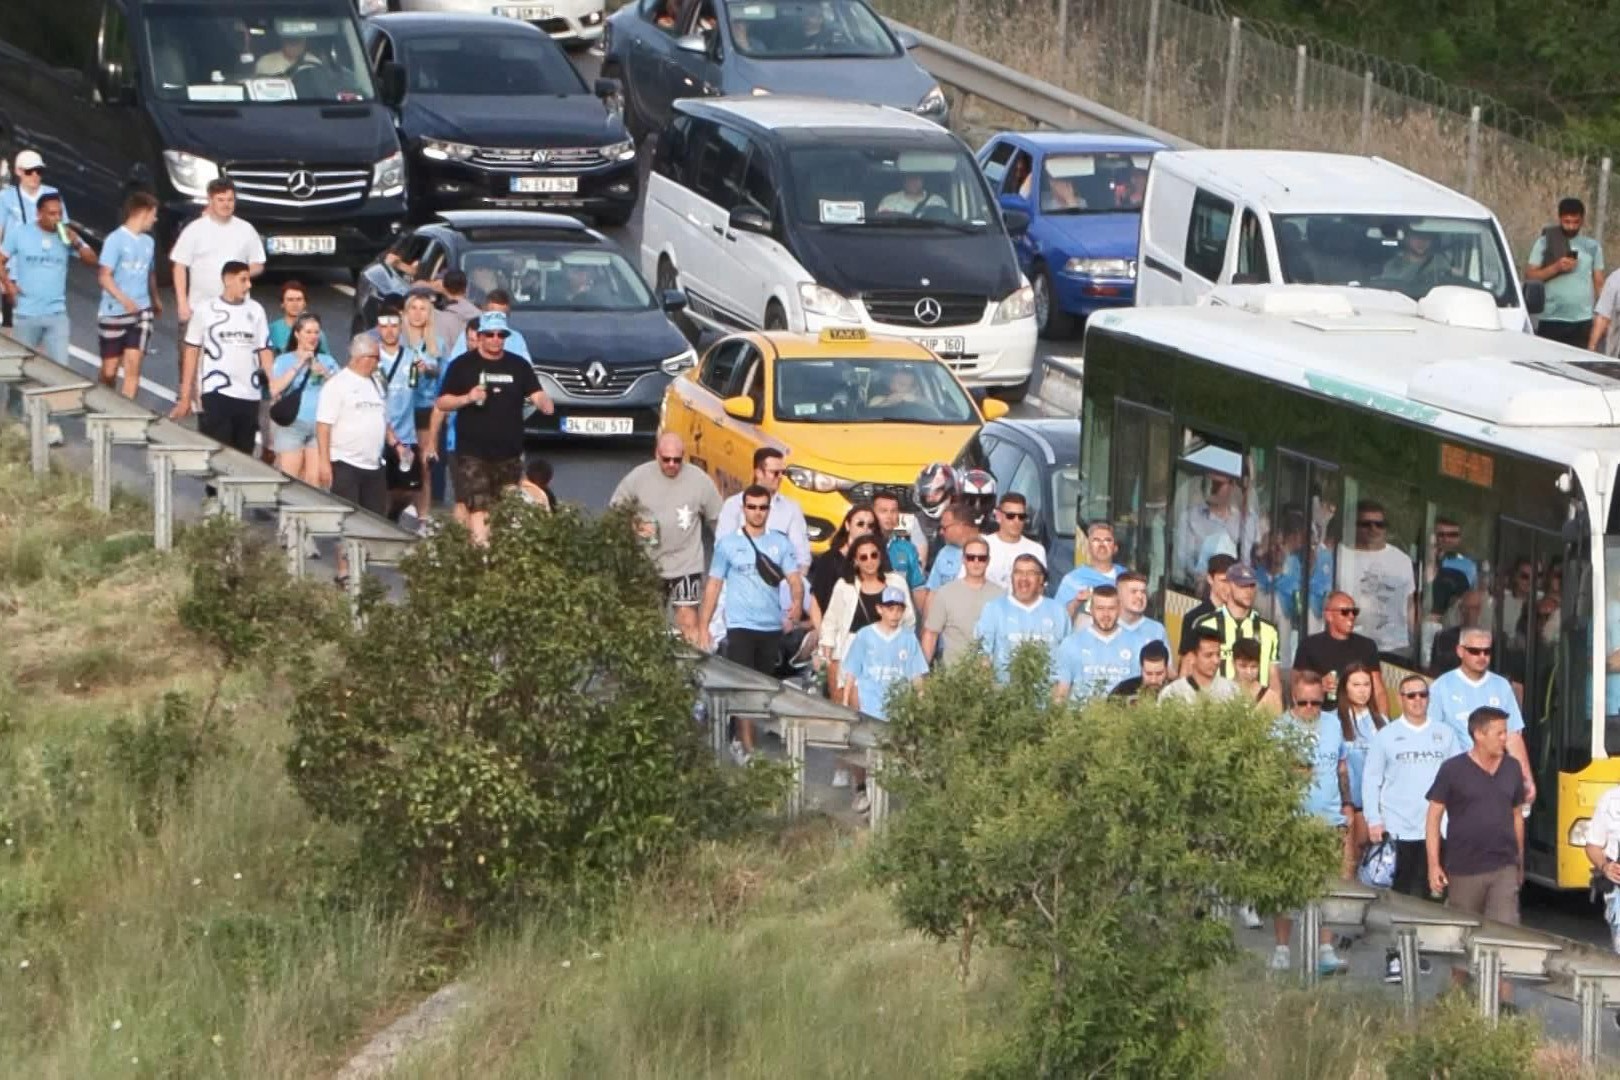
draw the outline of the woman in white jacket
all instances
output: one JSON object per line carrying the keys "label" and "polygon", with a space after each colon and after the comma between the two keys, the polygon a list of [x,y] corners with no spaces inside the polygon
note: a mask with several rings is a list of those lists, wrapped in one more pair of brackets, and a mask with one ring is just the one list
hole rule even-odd
{"label": "woman in white jacket", "polygon": [[867,534],[854,541],[849,548],[847,568],[835,585],[821,622],[818,648],[823,662],[829,665],[828,686],[838,687],[838,668],[856,632],[869,624],[878,622],[878,600],[885,587],[893,586],[905,594],[907,604],[901,626],[915,633],[916,618],[905,576],[893,570],[889,562],[883,538],[877,534]]}

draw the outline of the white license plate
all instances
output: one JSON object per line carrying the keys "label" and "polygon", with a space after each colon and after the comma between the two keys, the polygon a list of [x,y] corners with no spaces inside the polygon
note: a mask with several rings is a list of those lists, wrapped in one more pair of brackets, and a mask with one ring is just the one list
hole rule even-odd
{"label": "white license plate", "polygon": [[963,336],[944,336],[942,337],[917,337],[911,338],[914,342],[937,354],[961,355],[965,350],[965,342]]}
{"label": "white license plate", "polygon": [[572,194],[578,191],[578,177],[511,177],[510,182],[510,192],[515,193]]}
{"label": "white license plate", "polygon": [[531,21],[550,19],[554,16],[555,10],[552,6],[538,5],[506,5],[493,8],[495,14],[520,20]]}
{"label": "white license plate", "polygon": [[613,436],[633,434],[633,419],[628,417],[587,417],[565,416],[560,424],[563,433],[593,436]]}
{"label": "white license plate", "polygon": [[266,250],[268,255],[330,255],[336,252],[336,236],[269,236],[266,241]]}

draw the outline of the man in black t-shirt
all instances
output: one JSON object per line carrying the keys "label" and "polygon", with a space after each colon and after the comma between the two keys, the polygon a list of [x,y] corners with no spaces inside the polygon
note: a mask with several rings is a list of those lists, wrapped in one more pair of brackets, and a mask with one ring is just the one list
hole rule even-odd
{"label": "man in black t-shirt", "polygon": [[1390,716],[1386,690],[1381,677],[1379,651],[1375,640],[1353,632],[1360,610],[1352,596],[1340,590],[1328,595],[1324,603],[1325,631],[1301,639],[1294,658],[1293,669],[1317,671],[1323,675],[1327,702],[1323,709],[1330,711],[1336,707],[1336,692],[1344,669],[1353,663],[1361,663],[1372,673],[1374,701],[1381,715]]}
{"label": "man in black t-shirt", "polygon": [[505,313],[492,311],[479,316],[476,349],[455,359],[445,374],[435,406],[439,411],[459,413],[456,426],[457,450],[452,471],[457,499],[468,507],[468,525],[476,543],[487,542],[488,512],[507,488],[516,487],[523,479],[524,401],[528,401],[545,414],[553,414],[555,405],[542,389],[530,363],[504,349],[509,330]]}
{"label": "man in black t-shirt", "polygon": [[1200,618],[1218,612],[1229,600],[1228,570],[1238,561],[1234,556],[1227,554],[1217,554],[1209,558],[1207,565],[1207,584],[1205,599],[1188,612],[1182,618],[1177,652],[1180,659],[1179,675],[1185,676],[1190,667],[1190,656],[1197,651],[1198,643],[1194,629]]}
{"label": "man in black t-shirt", "polygon": [[1140,700],[1155,701],[1159,692],[1169,682],[1169,654],[1164,642],[1154,640],[1146,643],[1141,649],[1138,657],[1140,675],[1119,682],[1110,692],[1110,696],[1124,699],[1133,704]]}

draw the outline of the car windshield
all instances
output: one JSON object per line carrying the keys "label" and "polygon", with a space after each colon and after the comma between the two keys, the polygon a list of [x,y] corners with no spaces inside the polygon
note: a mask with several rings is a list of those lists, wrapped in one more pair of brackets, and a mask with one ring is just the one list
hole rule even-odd
{"label": "car windshield", "polygon": [[893,227],[979,231],[990,227],[991,217],[983,181],[971,156],[942,134],[938,143],[925,149],[893,149],[893,142],[842,140],[835,144],[805,145],[788,151],[792,203],[799,221],[826,228],[870,228]]}
{"label": "car windshield", "polygon": [[1073,214],[1141,211],[1151,154],[1142,153],[1066,153],[1045,156],[1041,167],[1039,201],[1041,212],[1048,214]]}
{"label": "car windshield", "polygon": [[1516,306],[1517,298],[1508,261],[1492,221],[1487,218],[1450,218],[1362,214],[1273,215],[1273,224],[1281,273],[1286,283],[1361,286],[1395,291],[1420,300],[1436,285],[1456,285],[1484,289],[1494,296],[1499,307]]}
{"label": "car windshield", "polygon": [[867,5],[856,0],[732,0],[726,4],[726,12],[734,47],[745,56],[764,59],[851,57],[897,57],[901,50],[875,13]]}
{"label": "car windshield", "polygon": [[155,5],[146,8],[144,45],[155,93],[164,100],[226,103],[357,102],[374,100],[375,92],[352,17],[333,4],[220,5],[213,4]]}
{"label": "car windshield", "polygon": [[585,93],[583,81],[558,46],[532,33],[483,34],[416,39],[406,43],[404,58],[410,93],[444,95],[497,96],[534,96],[577,95]]}
{"label": "car windshield", "polygon": [[854,358],[780,360],[776,366],[775,413],[778,420],[802,423],[880,423],[975,424],[980,420],[971,400],[944,366],[932,361]]}
{"label": "car windshield", "polygon": [[461,268],[468,276],[470,298],[480,306],[491,291],[501,288],[511,295],[515,311],[625,311],[651,309],[652,295],[638,274],[623,257],[612,251],[570,249],[562,245],[517,242],[474,247],[462,253]]}

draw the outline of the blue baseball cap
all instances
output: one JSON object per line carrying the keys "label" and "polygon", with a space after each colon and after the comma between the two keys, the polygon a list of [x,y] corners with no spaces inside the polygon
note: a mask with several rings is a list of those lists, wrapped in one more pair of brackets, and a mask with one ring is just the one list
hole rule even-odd
{"label": "blue baseball cap", "polygon": [[480,315],[477,328],[479,333],[498,333],[507,337],[510,333],[506,313],[497,311],[490,311]]}
{"label": "blue baseball cap", "polygon": [[906,598],[904,592],[896,586],[885,586],[877,601],[880,606],[887,605],[894,605],[905,606]]}

